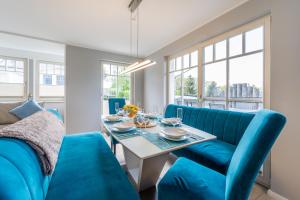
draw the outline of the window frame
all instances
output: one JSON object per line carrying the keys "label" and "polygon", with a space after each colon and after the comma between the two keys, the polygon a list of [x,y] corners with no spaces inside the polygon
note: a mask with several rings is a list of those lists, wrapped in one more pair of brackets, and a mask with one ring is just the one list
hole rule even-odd
{"label": "window frame", "polygon": [[1,99],[1,101],[25,101],[23,100],[27,99],[28,85],[29,74],[28,71],[28,60],[29,59],[20,57],[8,56],[0,55],[0,59],[10,60],[14,60],[16,63],[16,61],[20,61],[24,62],[24,67],[23,78],[24,82],[23,89],[23,96],[4,96],[0,97]]}
{"label": "window frame", "polygon": [[[64,102],[65,98],[65,80],[64,83],[64,96],[40,96],[40,64],[46,64],[61,65],[63,66],[64,74],[64,79],[66,73],[65,64],[62,62],[48,61],[42,60],[38,60],[36,61],[35,74],[35,91],[36,95],[35,95],[37,100],[48,102]],[[55,72],[55,67],[54,70]]]}
{"label": "window frame", "polygon": [[[252,55],[256,53],[263,52],[263,94],[261,103],[263,103],[263,108],[270,108],[270,17],[269,15],[253,21],[233,29],[217,36],[200,43],[186,50],[176,54],[172,56],[167,56],[167,74],[166,78],[167,80],[166,89],[167,93],[166,98],[168,103],[170,103],[169,79],[170,71],[170,61],[175,58],[198,50],[198,101],[202,107],[205,100],[222,100],[226,102],[226,108],[227,110],[230,102],[238,101],[239,102],[246,102],[248,103],[253,101],[253,99],[231,98],[228,97],[229,91],[229,60],[231,59],[249,55]],[[225,98],[213,97],[204,97],[204,90],[205,84],[203,83],[204,79],[204,65],[217,62],[226,61],[226,91]],[[261,27],[263,25],[263,49],[250,52],[247,53],[245,49],[245,33],[254,29]],[[213,45],[213,52],[215,49],[215,44],[222,41],[225,40],[227,45],[226,57],[222,59],[216,60],[215,57],[215,51],[213,57],[213,61],[211,62],[204,63],[204,48],[208,46]],[[242,34],[242,40],[243,44],[242,48],[242,54],[231,56],[229,56],[229,39],[236,36]]]}

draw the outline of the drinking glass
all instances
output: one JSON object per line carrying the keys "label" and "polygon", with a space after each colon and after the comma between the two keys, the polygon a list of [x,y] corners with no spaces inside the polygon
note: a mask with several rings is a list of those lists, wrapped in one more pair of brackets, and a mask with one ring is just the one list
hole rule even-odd
{"label": "drinking glass", "polygon": [[177,120],[178,118],[180,125],[182,123],[183,117],[183,109],[181,108],[177,108]]}
{"label": "drinking glass", "polygon": [[118,114],[120,109],[119,106],[119,102],[115,102],[115,110],[116,114]]}
{"label": "drinking glass", "polygon": [[142,130],[142,126],[143,124],[145,119],[143,115],[139,114],[138,116],[137,114],[137,121],[136,121],[139,126],[139,130],[142,132],[141,128]]}

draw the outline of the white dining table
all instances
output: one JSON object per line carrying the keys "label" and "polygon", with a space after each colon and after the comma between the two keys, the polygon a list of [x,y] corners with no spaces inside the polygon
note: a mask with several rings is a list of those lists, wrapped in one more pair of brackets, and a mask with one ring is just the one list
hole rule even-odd
{"label": "white dining table", "polygon": [[[165,164],[169,156],[168,154],[173,151],[184,148],[188,146],[203,142],[210,140],[216,139],[216,136],[192,127],[182,124],[180,128],[190,133],[200,136],[203,139],[199,140],[190,142],[176,145],[170,148],[164,149],[160,148],[142,135],[137,135],[132,137],[120,139],[121,138],[117,136],[120,134],[113,131],[109,123],[107,123],[102,120],[103,125],[107,132],[123,146],[124,155],[128,174],[133,179],[135,184],[138,191],[141,191],[149,188],[155,186]],[[161,129],[165,128],[159,124],[154,127],[142,129],[142,132],[145,132],[155,134],[159,133]]]}

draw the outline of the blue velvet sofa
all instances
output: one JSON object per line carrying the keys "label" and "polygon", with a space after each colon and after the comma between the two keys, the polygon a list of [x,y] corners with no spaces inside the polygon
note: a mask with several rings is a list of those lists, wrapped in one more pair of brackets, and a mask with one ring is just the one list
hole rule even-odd
{"label": "blue velvet sofa", "polygon": [[226,174],[231,159],[236,148],[246,129],[255,115],[255,113],[247,113],[213,109],[191,107],[169,104],[165,111],[165,117],[176,117],[177,108],[183,108],[183,123],[214,135],[218,138],[214,140],[190,146],[186,148],[175,151],[174,154],[179,157],[185,157],[215,170],[223,174]]}
{"label": "blue velvet sofa", "polygon": [[60,151],[55,170],[50,176],[45,176],[42,172],[38,158],[32,148],[22,141],[14,139],[4,138],[0,138],[0,199],[7,200],[80,200],[84,199],[93,200],[100,199],[119,200],[123,199],[134,200],[140,198],[130,182],[102,136],[97,132],[89,132],[91,133],[69,135],[65,136]]}
{"label": "blue velvet sofa", "polygon": [[[206,142],[200,145],[196,145],[174,153],[181,156],[169,170],[158,184],[158,200],[165,200],[171,199],[175,200],[186,200],[190,199],[199,200],[244,200],[248,199],[250,193],[258,172],[270,150],[285,124],[286,119],[282,114],[268,110],[262,110],[254,114],[234,112],[218,110],[212,110],[201,108],[193,108],[183,107],[184,111],[184,122],[208,132],[216,135],[218,139],[214,141]],[[169,105],[166,111],[166,117],[173,116],[177,106],[173,105]]]}

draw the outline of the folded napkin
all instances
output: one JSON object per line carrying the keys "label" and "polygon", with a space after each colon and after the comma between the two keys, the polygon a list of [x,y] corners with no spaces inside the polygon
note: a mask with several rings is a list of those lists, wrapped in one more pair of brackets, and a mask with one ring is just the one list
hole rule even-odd
{"label": "folded napkin", "polygon": [[7,126],[0,130],[0,137],[5,137],[18,139],[22,140],[32,147],[36,152],[39,158],[43,172],[47,175],[51,174],[56,164],[59,152],[63,137],[65,133],[65,129],[63,123],[56,116],[51,113],[47,111],[40,111],[26,118],[11,125]]}

